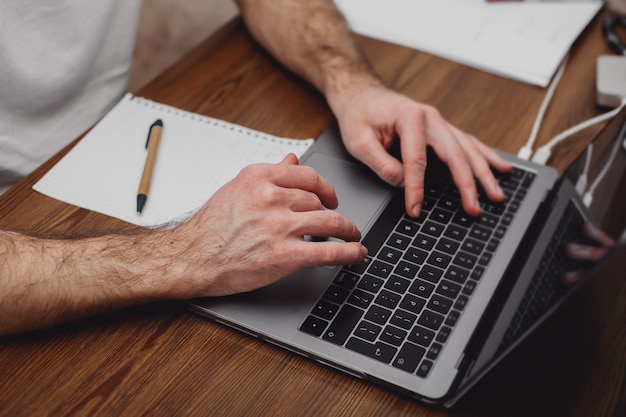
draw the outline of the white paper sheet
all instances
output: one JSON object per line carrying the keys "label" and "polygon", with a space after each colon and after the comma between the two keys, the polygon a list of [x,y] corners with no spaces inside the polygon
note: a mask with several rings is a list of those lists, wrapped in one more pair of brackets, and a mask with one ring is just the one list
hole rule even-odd
{"label": "white paper sheet", "polygon": [[603,5],[601,1],[567,3],[563,2],[551,3],[516,2],[512,3],[489,3],[482,0],[335,0],[338,6],[355,32],[430,53],[490,72],[544,87],[547,85],[574,41]]}
{"label": "white paper sheet", "polygon": [[[167,106],[128,94],[57,164],[33,187],[37,191],[53,198],[141,226],[156,226],[184,220],[203,205],[217,189],[236,176],[243,167],[253,163],[277,163],[290,151],[300,157],[312,143],[313,139],[299,140],[276,137],[240,126]],[[146,143],[149,127],[158,118],[162,119],[164,126],[147,202],[141,215],[136,213],[136,194],[146,158]]]}

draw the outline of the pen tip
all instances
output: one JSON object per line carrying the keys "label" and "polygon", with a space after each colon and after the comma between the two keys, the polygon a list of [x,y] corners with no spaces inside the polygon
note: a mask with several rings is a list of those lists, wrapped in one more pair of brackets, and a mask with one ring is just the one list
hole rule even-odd
{"label": "pen tip", "polygon": [[147,199],[147,196],[144,194],[138,194],[137,197],[137,213],[140,214],[141,214]]}
{"label": "pen tip", "polygon": [[163,125],[163,123],[161,119],[157,119],[153,124],[153,126],[157,126],[162,127]]}

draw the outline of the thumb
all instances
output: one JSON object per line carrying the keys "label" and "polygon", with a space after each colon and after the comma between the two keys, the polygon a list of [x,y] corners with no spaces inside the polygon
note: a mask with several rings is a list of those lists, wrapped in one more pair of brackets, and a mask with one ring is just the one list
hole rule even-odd
{"label": "thumb", "polygon": [[281,162],[279,162],[279,165],[298,165],[299,163],[298,157],[294,154],[290,153],[285,156]]}

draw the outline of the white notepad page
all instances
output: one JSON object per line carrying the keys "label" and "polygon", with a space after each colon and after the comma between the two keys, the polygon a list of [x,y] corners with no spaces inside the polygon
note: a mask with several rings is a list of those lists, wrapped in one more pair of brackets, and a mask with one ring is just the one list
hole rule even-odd
{"label": "white notepad page", "polygon": [[[216,119],[196,114],[127,94],[82,140],[33,187],[38,192],[70,204],[117,218],[136,225],[151,227],[184,220],[196,211],[223,185],[236,176],[243,167],[255,163],[278,163],[291,151],[299,157],[313,144],[313,139],[300,140],[277,137]],[[163,120],[163,130],[147,202],[141,214],[136,212],[136,196],[146,157],[146,143],[149,127],[158,119]]]}

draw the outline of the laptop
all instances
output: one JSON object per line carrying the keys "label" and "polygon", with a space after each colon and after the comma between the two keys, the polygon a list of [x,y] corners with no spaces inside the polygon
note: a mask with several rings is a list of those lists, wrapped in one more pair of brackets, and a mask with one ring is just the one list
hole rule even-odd
{"label": "laptop", "polygon": [[[361,230],[370,255],[361,265],[305,268],[270,286],[245,294],[187,301],[186,307],[196,313],[357,378],[376,383],[428,403],[450,406],[560,305],[581,283],[567,286],[562,278],[566,271],[588,270],[587,277],[595,276],[603,263],[585,264],[567,257],[563,246],[568,242],[590,243],[582,231],[585,221],[599,226],[609,203],[597,196],[588,209],[575,187],[582,188],[580,179],[584,172],[591,183],[604,167],[613,167],[608,177],[623,178],[626,152],[612,145],[624,136],[625,108],[594,139],[594,152],[583,152],[561,177],[554,169],[503,154],[514,166],[513,172],[496,176],[507,197],[504,203],[490,202],[480,190],[482,213],[478,218],[469,217],[460,207],[459,194],[446,167],[429,151],[423,212],[418,220],[406,216],[402,190],[389,186],[349,155],[343,146],[336,124],[329,126],[302,158],[302,163],[314,167],[335,186],[339,201],[338,211],[353,220]],[[603,188],[595,193],[611,200],[619,181],[601,181]],[[624,235],[608,253],[617,253],[624,247]]]}

